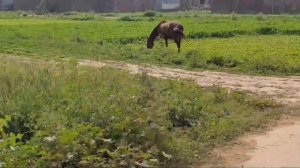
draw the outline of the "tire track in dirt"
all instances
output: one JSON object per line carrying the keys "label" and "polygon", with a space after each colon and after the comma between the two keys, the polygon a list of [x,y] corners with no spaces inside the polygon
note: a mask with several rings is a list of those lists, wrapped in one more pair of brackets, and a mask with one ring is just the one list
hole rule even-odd
{"label": "tire track in dirt", "polygon": [[218,86],[230,89],[241,91],[245,91],[267,97],[275,99],[277,102],[289,105],[295,105],[300,104],[300,76],[282,77],[274,77],[252,76],[246,75],[232,74],[221,72],[211,72],[209,71],[197,72],[179,69],[163,68],[151,65],[138,65],[127,63],[118,62],[112,61],[105,61],[101,62],[89,60],[79,60],[79,65],[92,67],[99,68],[106,66],[129,71],[132,74],[136,74],[145,73],[150,76],[159,78],[172,79],[180,79],[191,80],[203,87],[214,86]]}

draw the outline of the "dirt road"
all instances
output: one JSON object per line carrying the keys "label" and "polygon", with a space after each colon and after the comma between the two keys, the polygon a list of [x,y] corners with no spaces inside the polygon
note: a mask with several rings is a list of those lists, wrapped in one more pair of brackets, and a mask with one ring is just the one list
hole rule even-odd
{"label": "dirt road", "polygon": [[276,127],[272,130],[263,135],[260,135],[249,137],[248,140],[251,139],[255,141],[256,145],[254,149],[245,153],[250,156],[250,159],[246,161],[241,163],[244,167],[300,167],[300,120],[298,120],[288,124],[289,125],[283,125]]}
{"label": "dirt road", "polygon": [[114,67],[119,69],[128,70],[131,74],[136,74],[144,72],[153,77],[173,79],[182,79],[193,80],[199,85],[203,87],[212,86],[219,86],[235,90],[246,91],[257,94],[266,96],[274,99],[281,103],[293,105],[294,104],[300,104],[300,77],[288,77],[284,78],[272,77],[250,76],[244,75],[232,74],[220,72],[212,72],[208,71],[200,72],[196,72],[179,69],[166,68],[162,68],[150,65],[142,65],[142,66],[126,63],[114,62],[112,61],[100,62],[88,60],[80,60],[78,65],[84,66],[101,67],[105,66]]}
{"label": "dirt road", "polygon": [[266,167],[270,168],[287,167],[300,167],[300,118],[294,118],[285,118],[279,121],[278,125],[267,131],[263,133],[246,135],[241,137],[236,141],[234,145],[230,146],[221,147],[212,151],[210,155],[205,162],[200,164],[200,167]]}

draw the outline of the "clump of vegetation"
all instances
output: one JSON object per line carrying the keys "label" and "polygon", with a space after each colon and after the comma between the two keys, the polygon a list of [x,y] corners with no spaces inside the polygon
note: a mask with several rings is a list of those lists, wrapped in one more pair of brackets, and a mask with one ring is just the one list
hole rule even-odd
{"label": "clump of vegetation", "polygon": [[234,11],[231,15],[231,19],[234,21],[238,20],[238,17],[236,13]]}
{"label": "clump of vegetation", "polygon": [[208,60],[207,61],[208,64],[212,64],[216,66],[223,67],[227,67],[232,68],[238,66],[239,62],[235,60],[228,56],[214,56],[212,57]]}
{"label": "clump of vegetation", "polygon": [[146,11],[145,13],[144,11],[144,16],[147,17],[154,17],[158,14],[154,11]]}
{"label": "clump of vegetation", "polygon": [[129,16],[124,16],[122,17],[118,20],[123,21],[138,21],[142,19],[140,19],[135,17]]}
{"label": "clump of vegetation", "polygon": [[[1,164],[5,167],[132,167],[148,167],[185,166],[191,164],[193,160],[197,160],[215,145],[228,142],[245,131],[254,128],[261,127],[270,119],[274,118],[278,115],[277,106],[262,100],[258,102],[259,100],[238,92],[229,92],[225,89],[213,88],[203,89],[192,83],[150,78],[146,74],[135,76],[117,70],[104,68],[105,69],[77,68],[75,60],[68,64],[60,63],[50,64],[27,61],[23,63],[11,60],[0,59],[0,65],[2,69],[0,73],[0,107],[1,111],[0,124],[0,156]],[[33,133],[25,141],[21,140],[29,133]]]}
{"label": "clump of vegetation", "polygon": [[259,21],[263,21],[264,17],[264,15],[261,11],[259,14],[258,13],[256,19]]}
{"label": "clump of vegetation", "polygon": [[272,27],[262,27],[258,29],[257,32],[259,34],[267,35],[268,34],[276,34],[278,30],[276,28]]}

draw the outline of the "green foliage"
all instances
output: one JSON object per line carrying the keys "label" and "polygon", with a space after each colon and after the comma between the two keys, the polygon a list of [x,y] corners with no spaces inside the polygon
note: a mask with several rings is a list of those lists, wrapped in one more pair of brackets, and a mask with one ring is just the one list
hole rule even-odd
{"label": "green foliage", "polygon": [[227,56],[213,56],[208,60],[207,61],[208,64],[212,64],[216,66],[223,67],[228,67],[230,68],[235,67],[240,63],[237,61],[232,59],[234,58]]}
{"label": "green foliage", "polygon": [[[5,167],[141,167],[148,167],[185,166],[200,158],[194,156],[203,156],[211,147],[231,140],[245,131],[262,125],[279,114],[277,107],[273,102],[251,97],[244,94],[216,88],[202,89],[190,82],[183,82],[150,78],[145,74],[135,76],[113,69],[104,68],[102,69],[78,68],[76,58],[68,63],[47,63],[15,61],[1,57],[0,62],[0,107],[2,114],[0,120],[0,162]],[[19,141],[28,132],[35,132],[25,141]],[[13,119],[12,114],[16,114],[17,118]]]}
{"label": "green foliage", "polygon": [[158,14],[154,11],[146,11],[145,13],[144,11],[144,16],[147,17],[154,17]]}
{"label": "green foliage", "polygon": [[131,16],[124,16],[119,19],[121,21],[138,21],[141,19]]}
{"label": "green foliage", "polygon": [[258,29],[257,32],[259,34],[265,35],[270,34],[276,34],[278,30],[276,28],[270,27],[262,27]]}

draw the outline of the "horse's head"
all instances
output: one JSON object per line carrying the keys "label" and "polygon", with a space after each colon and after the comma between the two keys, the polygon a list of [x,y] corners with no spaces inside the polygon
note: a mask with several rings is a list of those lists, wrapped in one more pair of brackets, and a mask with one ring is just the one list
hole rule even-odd
{"label": "horse's head", "polygon": [[152,31],[147,41],[147,47],[148,49],[152,49],[154,46],[154,42],[157,37],[159,34],[158,29],[161,23],[155,27]]}
{"label": "horse's head", "polygon": [[152,38],[148,38],[147,44],[147,48],[150,49],[152,49],[154,46],[154,40]]}

